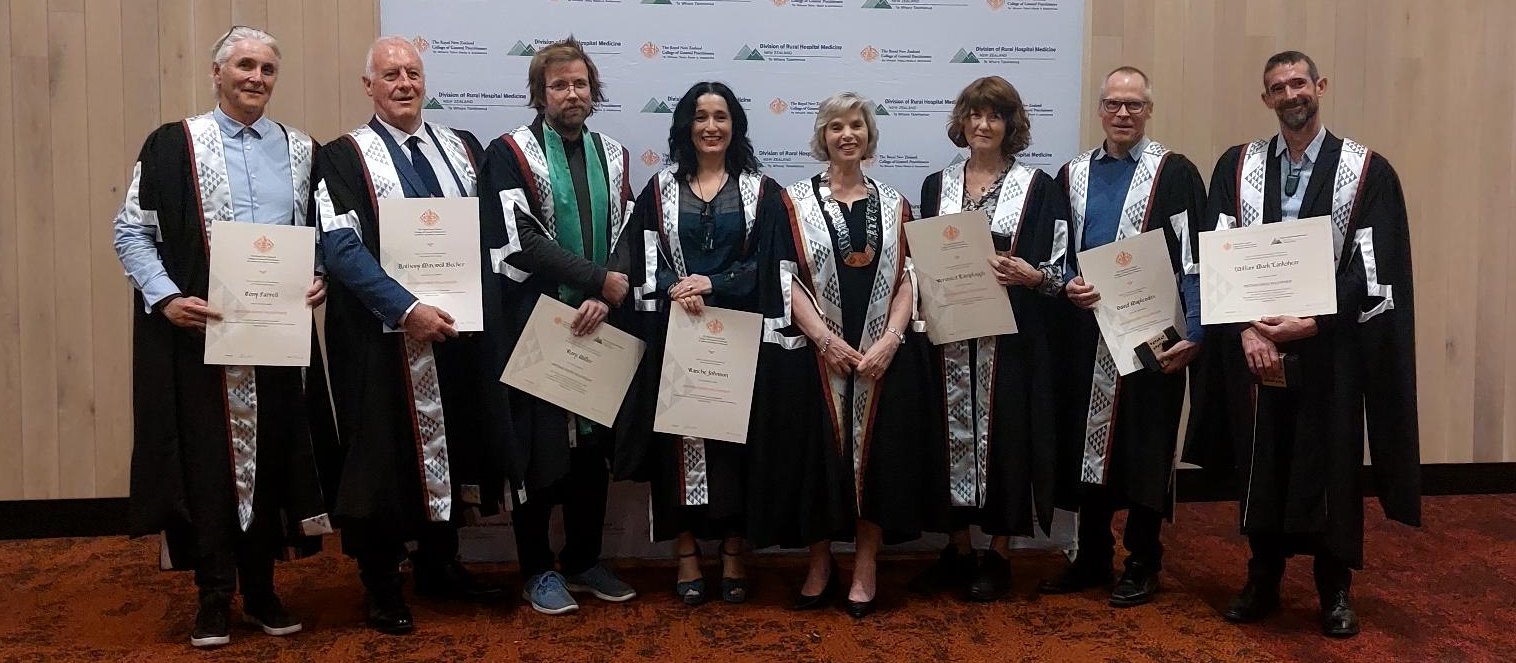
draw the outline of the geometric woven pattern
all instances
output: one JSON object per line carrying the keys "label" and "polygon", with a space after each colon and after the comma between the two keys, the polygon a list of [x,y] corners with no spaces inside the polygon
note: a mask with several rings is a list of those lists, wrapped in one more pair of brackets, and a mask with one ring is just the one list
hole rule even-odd
{"label": "geometric woven pattern", "polygon": [[661,241],[667,252],[667,257],[678,278],[688,276],[683,255],[682,243],[674,240],[678,238],[680,191],[679,182],[675,174],[676,168],[671,166],[658,172],[655,177],[658,183],[659,201],[661,209],[662,231]]}
{"label": "geometric woven pattern", "polygon": [[1114,412],[1120,376],[1105,342],[1101,338],[1097,343],[1094,376],[1091,389],[1084,440],[1084,451],[1081,469],[1081,481],[1085,483],[1103,485],[1105,481],[1105,471],[1107,467]]}
{"label": "geometric woven pattern", "polygon": [[206,247],[209,251],[209,234],[214,223],[234,221],[230,196],[229,182],[220,129],[211,113],[207,113],[184,120],[190,136],[194,156],[196,177],[206,235]]}
{"label": "geometric woven pattern", "polygon": [[683,484],[682,505],[687,506],[709,505],[709,495],[705,440],[700,438],[681,437],[681,449],[683,476]]}
{"label": "geometric woven pattern", "polygon": [[464,187],[461,196],[468,197],[475,196],[477,191],[477,176],[474,165],[461,138],[451,128],[441,125],[427,124],[432,130],[442,154],[458,173]]}
{"label": "geometric woven pattern", "polygon": [[527,126],[521,126],[510,134],[520,153],[525,157],[537,190],[538,206],[542,214],[541,225],[548,236],[556,239],[556,232],[553,191],[545,154],[540,144]]}
{"label": "geometric woven pattern", "polygon": [[366,124],[353,130],[349,135],[359,147],[372,190],[377,198],[403,198],[404,193],[397,170],[390,153],[383,140],[371,127]]}
{"label": "geometric woven pattern", "polygon": [[1241,227],[1252,227],[1262,222],[1264,205],[1264,181],[1266,176],[1268,140],[1258,140],[1247,144],[1241,163],[1238,196],[1239,200],[1238,221]]}
{"label": "geometric woven pattern", "polygon": [[407,333],[404,337],[404,351],[407,364],[407,374],[417,453],[422,472],[421,478],[428,518],[434,522],[447,522],[451,515],[452,489],[443,410],[435,358],[431,342],[416,340]]}
{"label": "geometric woven pattern", "polygon": [[1340,156],[1334,180],[1331,217],[1333,229],[1334,255],[1337,260],[1341,260],[1343,253],[1343,246],[1351,223],[1354,206],[1358,196],[1369,159],[1369,150],[1364,146],[1350,139],[1343,138]]}
{"label": "geometric woven pattern", "polygon": [[256,464],[257,436],[257,398],[254,366],[225,366],[223,370],[226,395],[227,427],[228,431],[239,524],[242,531],[246,531],[252,522],[257,469]]}
{"label": "geometric woven pattern", "polygon": [[296,207],[293,225],[302,225],[306,223],[312,174],[313,148],[313,141],[308,135],[296,129],[281,125],[287,136],[292,182]]}

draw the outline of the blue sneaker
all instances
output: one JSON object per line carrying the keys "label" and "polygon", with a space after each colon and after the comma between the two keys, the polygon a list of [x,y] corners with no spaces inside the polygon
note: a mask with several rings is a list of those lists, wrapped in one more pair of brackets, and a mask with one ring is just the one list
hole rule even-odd
{"label": "blue sneaker", "polygon": [[537,612],[550,615],[558,615],[577,611],[579,606],[569,593],[563,576],[554,570],[531,577],[527,582],[522,593],[523,599],[527,600]]}
{"label": "blue sneaker", "polygon": [[636,591],[617,577],[608,569],[600,563],[581,573],[570,576],[565,580],[568,591],[575,592],[588,592],[602,600],[612,602],[624,602],[636,597]]}

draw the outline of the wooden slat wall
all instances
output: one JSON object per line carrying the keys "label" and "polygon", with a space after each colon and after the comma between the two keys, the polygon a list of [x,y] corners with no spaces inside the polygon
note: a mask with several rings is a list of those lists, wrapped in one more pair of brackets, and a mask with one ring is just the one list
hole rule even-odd
{"label": "wooden slat wall", "polygon": [[[272,116],[327,141],[365,117],[371,108],[358,83],[365,48],[378,29],[378,0],[5,0],[0,7],[0,500],[125,496],[130,446],[129,292],[111,244],[110,224],[141,141],[151,128],[210,108],[209,44],[233,23],[264,26],[280,39],[285,63],[272,103]],[[1505,347],[1516,327],[1516,288],[1506,287],[1516,236],[1508,226],[1516,205],[1516,122],[1510,118],[1516,90],[1509,68],[1516,59],[1516,2],[1486,0],[1089,0],[1086,52],[1086,144],[1100,137],[1092,100],[1103,73],[1123,63],[1142,67],[1154,77],[1158,106],[1149,130],[1154,137],[1191,156],[1207,175],[1216,156],[1228,146],[1275,130],[1272,114],[1258,101],[1262,62],[1273,52],[1291,47],[1312,54],[1331,83],[1323,107],[1329,128],[1362,141],[1389,158],[1401,175],[1411,208],[1417,276],[1423,458],[1429,462],[1516,461],[1516,352]]]}

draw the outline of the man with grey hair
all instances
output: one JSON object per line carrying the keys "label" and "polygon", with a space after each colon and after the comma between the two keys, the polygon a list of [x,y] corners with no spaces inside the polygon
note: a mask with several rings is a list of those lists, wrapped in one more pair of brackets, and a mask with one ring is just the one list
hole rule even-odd
{"label": "man with grey hair", "polygon": [[332,284],[325,322],[329,365],[342,463],[333,515],[343,532],[343,549],[357,560],[366,595],[367,624],[383,633],[406,634],[415,626],[402,594],[398,565],[405,556],[405,541],[417,542],[411,553],[417,593],[448,598],[486,598],[500,591],[475,582],[457,560],[457,527],[475,505],[487,513],[497,512],[503,488],[489,485],[483,446],[484,412],[476,335],[456,331],[450,312],[423,302],[382,269],[379,201],[386,198],[473,197],[483,148],[472,134],[423,120],[427,81],[420,52],[402,37],[384,37],[372,43],[362,83],[373,102],[374,116],[365,124],[324,146],[317,154],[315,209]]}
{"label": "man with grey hair", "polygon": [[[1077,489],[1069,498],[1079,509],[1079,551],[1076,559],[1060,577],[1041,583],[1041,592],[1054,594],[1074,592],[1110,584],[1115,542],[1111,528],[1114,511],[1128,510],[1123,543],[1128,551],[1124,572],[1108,598],[1113,607],[1129,607],[1150,602],[1157,591],[1162,552],[1159,536],[1163,518],[1172,514],[1173,463],[1186,383],[1185,369],[1197,354],[1204,332],[1199,321],[1199,282],[1194,250],[1206,193],[1197,168],[1188,158],[1147,137],[1145,130],[1154,108],[1149,79],[1141,70],[1126,65],[1111,72],[1103,82],[1097,107],[1105,137],[1101,146],[1077,156],[1060,170],[1058,180],[1068,193],[1074,222],[1069,242],[1070,269],[1064,291],[1071,306],[1065,308],[1064,393],[1060,426],[1061,448],[1080,450],[1077,466],[1069,462],[1066,479]],[[1169,337],[1145,365],[1134,360],[1134,347],[1107,347],[1092,312],[1100,305],[1101,293],[1077,274],[1078,253],[1151,231],[1162,232],[1186,322]],[[1114,359],[1124,354],[1139,369],[1122,376]]]}
{"label": "man with grey hair", "polygon": [[[306,224],[314,144],[309,135],[266,118],[265,108],[279,73],[280,59],[276,40],[261,30],[238,25],[221,37],[212,49],[211,72],[218,103],[212,111],[158,128],[145,140],[114,227],[115,248],[134,288],[134,436],[130,502],[131,535],[163,534],[163,567],[194,569],[200,604],[190,644],[199,647],[226,645],[231,597],[241,587],[245,619],[277,637],[300,631],[301,623],[286,611],[273,591],[273,560],[285,546],[313,553],[322,534],[330,532],[312,457],[301,367],[210,366],[203,362],[206,322],[220,315],[208,306],[210,233],[221,223]],[[306,294],[306,305],[314,308],[326,298],[322,278],[316,274]]]}

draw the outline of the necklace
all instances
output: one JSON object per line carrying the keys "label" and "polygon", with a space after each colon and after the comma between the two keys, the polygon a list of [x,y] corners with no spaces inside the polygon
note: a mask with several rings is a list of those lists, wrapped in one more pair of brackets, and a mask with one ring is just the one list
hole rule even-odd
{"label": "necklace", "polygon": [[877,194],[873,188],[867,184],[866,235],[866,245],[863,251],[854,251],[851,235],[847,221],[841,210],[840,205],[832,195],[828,184],[829,178],[824,172],[817,187],[817,193],[823,201],[823,210],[831,225],[835,230],[839,247],[846,252],[842,262],[849,267],[860,268],[872,264],[876,256],[881,237],[882,222]]}

